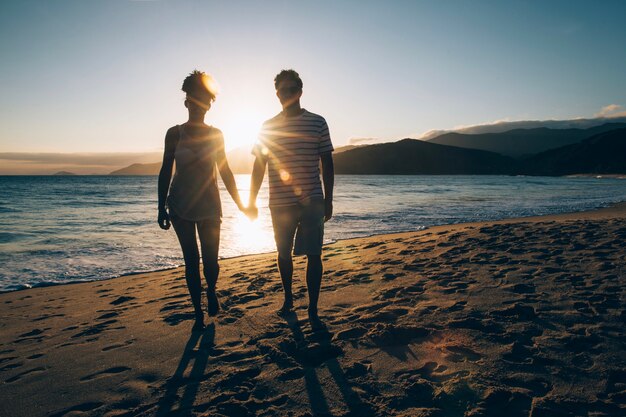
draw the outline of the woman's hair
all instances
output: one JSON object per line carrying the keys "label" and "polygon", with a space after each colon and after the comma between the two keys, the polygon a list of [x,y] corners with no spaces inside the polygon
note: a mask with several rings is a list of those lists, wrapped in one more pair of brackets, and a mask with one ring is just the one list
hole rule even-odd
{"label": "woman's hair", "polygon": [[188,95],[201,102],[208,103],[214,102],[217,94],[217,84],[213,77],[201,71],[195,70],[185,78],[182,85],[182,90]]}
{"label": "woman's hair", "polygon": [[275,77],[274,81],[275,89],[277,89],[281,81],[288,80],[295,81],[301,90],[303,86],[303,83],[298,73],[292,69],[287,70],[283,70]]}

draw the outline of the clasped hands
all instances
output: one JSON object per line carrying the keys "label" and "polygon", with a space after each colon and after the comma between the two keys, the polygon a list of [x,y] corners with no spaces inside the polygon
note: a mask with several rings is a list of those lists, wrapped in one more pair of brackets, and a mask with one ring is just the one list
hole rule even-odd
{"label": "clasped hands", "polygon": [[253,203],[249,203],[248,207],[241,205],[238,207],[240,211],[246,215],[250,220],[256,220],[258,216],[258,210],[257,206]]}

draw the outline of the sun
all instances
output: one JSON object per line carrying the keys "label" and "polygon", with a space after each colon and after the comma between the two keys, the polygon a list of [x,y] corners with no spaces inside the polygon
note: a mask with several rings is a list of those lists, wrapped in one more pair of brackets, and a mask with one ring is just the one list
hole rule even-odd
{"label": "sun", "polygon": [[244,109],[229,117],[224,122],[220,127],[224,135],[225,145],[227,151],[242,147],[247,147],[251,148],[257,139],[264,117],[259,113],[252,110]]}
{"label": "sun", "polygon": [[238,211],[230,227],[229,231],[232,235],[232,239],[243,249],[243,253],[259,253],[274,250],[274,237],[272,232],[271,219],[269,213],[261,213],[259,217],[253,221],[249,219],[241,212]]}

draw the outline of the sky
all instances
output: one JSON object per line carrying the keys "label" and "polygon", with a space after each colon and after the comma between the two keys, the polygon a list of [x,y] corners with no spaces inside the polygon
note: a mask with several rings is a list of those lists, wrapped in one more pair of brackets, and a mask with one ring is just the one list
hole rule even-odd
{"label": "sky", "polygon": [[505,121],[589,118],[624,114],[626,103],[626,24],[626,2],[605,0],[601,2],[583,1],[348,1],[37,1],[0,1],[0,153],[124,153],[157,154],[162,151],[166,129],[187,120],[181,81],[195,68],[211,73],[220,85],[220,93],[205,121],[223,130],[228,150],[253,144],[262,122],[281,111],[272,80],[281,69],[292,68],[299,72],[304,82],[303,107],[326,118],[336,147],[367,138],[384,141],[421,136],[428,132]]}

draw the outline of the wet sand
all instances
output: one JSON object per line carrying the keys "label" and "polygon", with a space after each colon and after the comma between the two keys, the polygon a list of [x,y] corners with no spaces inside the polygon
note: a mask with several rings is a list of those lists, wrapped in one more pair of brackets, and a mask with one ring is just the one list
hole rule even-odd
{"label": "wet sand", "polygon": [[201,333],[192,333],[193,315],[182,269],[127,276],[105,281],[26,290],[0,295],[0,416],[8,416],[456,416],[626,416],[626,317],[624,281],[626,274],[626,203],[606,209],[563,215],[436,227],[423,231],[340,241],[324,248],[325,270],[319,310],[327,329],[312,331],[307,319],[303,259],[297,258],[294,276],[295,314],[284,319],[275,314],[282,301],[281,285],[273,253],[223,260],[218,288],[223,310]]}

